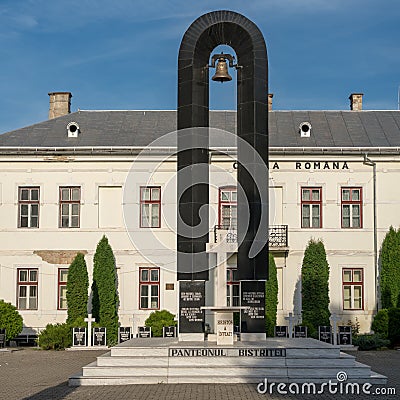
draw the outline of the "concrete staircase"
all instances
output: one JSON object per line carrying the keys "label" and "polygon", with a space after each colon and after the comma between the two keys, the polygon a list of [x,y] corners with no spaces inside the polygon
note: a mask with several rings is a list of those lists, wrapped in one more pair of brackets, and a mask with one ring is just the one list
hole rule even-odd
{"label": "concrete staircase", "polygon": [[235,342],[233,346],[217,347],[215,342],[180,342],[176,339],[133,339],[114,347],[107,353],[101,356],[94,362],[84,367],[81,374],[73,376],[69,379],[69,386],[92,385],[116,385],[139,384],[180,383],[259,383],[266,378],[271,382],[301,383],[306,382],[322,383],[330,380],[337,381],[338,372],[344,372],[347,376],[346,382],[385,384],[387,378],[370,370],[369,366],[356,362],[354,357],[340,351],[339,347],[328,344],[312,339],[288,339],[272,338],[262,342]]}

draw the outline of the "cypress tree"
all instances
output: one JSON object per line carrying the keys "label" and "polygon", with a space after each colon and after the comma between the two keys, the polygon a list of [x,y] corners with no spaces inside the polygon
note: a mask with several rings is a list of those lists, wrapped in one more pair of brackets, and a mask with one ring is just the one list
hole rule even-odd
{"label": "cypress tree", "polygon": [[67,285],[67,291],[66,295],[68,308],[67,313],[68,314],[67,323],[72,323],[79,318],[84,318],[87,316],[88,294],[88,289],[89,285],[87,268],[83,253],[78,253],[68,269]]}
{"label": "cypress tree", "polygon": [[99,324],[107,329],[107,344],[117,343],[118,327],[118,310],[119,300],[117,290],[117,278],[114,254],[106,236],[103,236],[97,246],[94,258],[92,293],[92,313],[94,317]]}
{"label": "cypress tree", "polygon": [[323,242],[320,240],[316,241],[311,238],[305,251],[302,266],[302,310],[303,324],[308,327],[310,336],[315,336],[318,330],[318,326],[323,325],[329,325],[329,319],[330,315],[329,306],[329,267]]}
{"label": "cypress tree", "polygon": [[400,293],[400,230],[396,230],[391,226],[383,241],[381,251],[381,267],[380,280],[381,300],[382,308],[387,309],[394,307],[398,304]]}
{"label": "cypress tree", "polygon": [[276,324],[277,309],[278,299],[278,285],[276,265],[273,256],[269,253],[269,275],[268,279],[265,284],[265,310],[266,326],[266,330],[267,336],[274,337],[274,328]]}

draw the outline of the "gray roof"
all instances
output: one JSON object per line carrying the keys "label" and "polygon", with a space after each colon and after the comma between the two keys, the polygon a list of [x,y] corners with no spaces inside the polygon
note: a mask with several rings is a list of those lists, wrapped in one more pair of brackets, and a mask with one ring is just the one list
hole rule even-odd
{"label": "gray roof", "polygon": [[[176,129],[176,111],[80,111],[16,130],[0,135],[0,151],[6,147],[117,147],[121,146],[138,147],[146,146],[154,140]],[[390,147],[400,147],[400,111],[273,111],[269,113],[270,147],[311,148],[340,147],[345,148],[360,147],[367,148]],[[236,111],[210,111],[210,126],[232,132],[236,131]],[[68,138],[66,127],[72,120],[80,125],[80,133],[78,138]],[[309,122],[312,126],[311,138],[300,138],[299,125],[303,122]],[[234,145],[230,139],[223,139],[219,145],[228,147]]]}

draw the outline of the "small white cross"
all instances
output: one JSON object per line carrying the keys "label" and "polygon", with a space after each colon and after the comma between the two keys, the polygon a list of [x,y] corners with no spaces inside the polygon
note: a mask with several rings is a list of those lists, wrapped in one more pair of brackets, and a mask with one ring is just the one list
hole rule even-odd
{"label": "small white cross", "polygon": [[95,318],[92,318],[92,314],[88,314],[88,317],[83,320],[88,323],[88,346],[91,347],[92,345],[92,331],[91,333],[92,327],[92,322],[96,322]]}
{"label": "small white cross", "polygon": [[333,313],[330,318],[331,324],[332,324],[333,332],[333,344],[336,345],[337,345],[337,322],[340,321],[340,317],[339,317],[334,313]]}
{"label": "small white cross", "polygon": [[289,321],[289,338],[293,338],[293,324],[296,318],[293,314],[293,313],[290,312],[288,317],[284,317],[284,319]]}

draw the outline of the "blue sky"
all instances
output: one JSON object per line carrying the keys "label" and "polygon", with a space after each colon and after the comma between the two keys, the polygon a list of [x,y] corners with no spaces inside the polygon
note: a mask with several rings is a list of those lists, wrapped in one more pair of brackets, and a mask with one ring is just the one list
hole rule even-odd
{"label": "blue sky", "polygon": [[[151,0],[147,1],[125,0],[0,0],[0,132],[8,131],[48,119],[48,91],[69,91],[73,92],[72,111],[79,109],[175,109],[177,101],[177,54],[182,36],[192,21],[203,13],[219,9],[228,9],[242,13],[258,25],[266,38],[269,60],[269,91],[274,93],[274,109],[285,110],[349,109],[349,93],[364,92],[364,109],[397,109],[397,95],[400,82],[400,0],[235,0],[225,1]],[[211,109],[234,109],[235,85],[213,83],[211,87]]]}

